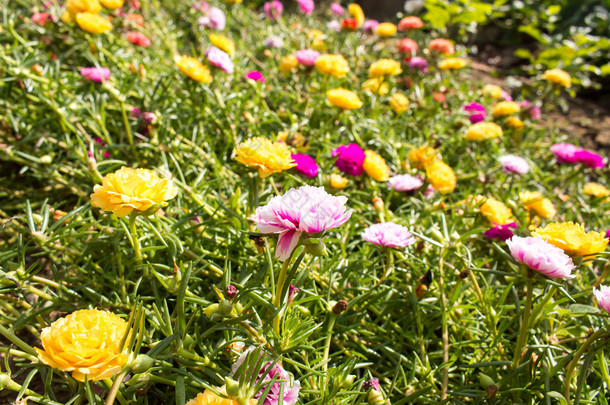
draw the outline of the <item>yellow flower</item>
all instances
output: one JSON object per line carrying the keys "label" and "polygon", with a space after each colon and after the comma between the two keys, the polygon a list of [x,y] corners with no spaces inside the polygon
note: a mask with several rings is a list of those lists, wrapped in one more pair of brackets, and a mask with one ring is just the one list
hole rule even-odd
{"label": "yellow flower", "polygon": [[398,61],[391,59],[379,59],[372,64],[369,68],[369,77],[373,78],[377,77],[382,76],[396,75],[402,72],[400,64]]}
{"label": "yellow flower", "polygon": [[286,143],[288,145],[293,147],[299,151],[306,151],[308,144],[308,139],[299,132],[292,133],[287,131],[280,131],[277,135],[276,140]]}
{"label": "yellow flower", "polygon": [[352,3],[348,5],[348,12],[352,18],[356,21],[357,25],[358,29],[359,28],[363,25],[365,20],[365,16],[362,9],[358,4]]}
{"label": "yellow flower", "polygon": [[455,189],[457,182],[455,174],[452,168],[441,160],[437,159],[425,166],[427,178],[433,188],[437,190],[443,194],[447,194],[451,192]]}
{"label": "yellow flower", "polygon": [[374,78],[366,80],[362,85],[362,88],[376,94],[383,96],[389,92],[389,88],[388,84],[383,82],[380,78]]}
{"label": "yellow flower", "polygon": [[484,86],[483,91],[484,95],[489,95],[493,98],[498,99],[498,98],[502,98],[503,94],[503,92],[502,88],[496,85],[488,84]]}
{"label": "yellow flower", "polygon": [[[215,394],[211,390],[207,389],[203,393],[199,393],[196,398],[193,399],[186,403],[186,405],[241,405],[237,400],[228,398],[224,398]],[[226,396],[226,385],[221,387],[215,387],[216,391]],[[250,405],[255,405],[258,401],[254,399],[249,400]]]}
{"label": "yellow flower", "polygon": [[326,36],[325,35],[322,31],[315,29],[308,31],[308,38],[313,39],[322,39]]}
{"label": "yellow flower", "polygon": [[465,140],[475,141],[479,141],[496,138],[503,135],[503,132],[501,127],[495,123],[489,122],[480,122],[471,126],[467,131],[465,135]]}
{"label": "yellow flower", "polygon": [[112,25],[110,21],[106,18],[99,15],[87,12],[83,12],[76,15],[76,21],[80,28],[90,33],[97,34],[106,32],[112,30]]}
{"label": "yellow flower", "polygon": [[98,0],[68,0],[65,4],[66,11],[69,13],[72,18],[75,18],[78,13],[82,13],[86,12],[96,14],[100,12],[102,8]]}
{"label": "yellow flower", "polygon": [[224,51],[230,55],[233,56],[235,52],[235,46],[232,40],[227,37],[223,35],[215,34],[210,34],[209,37],[210,40],[214,46]]}
{"label": "yellow flower", "polygon": [[390,106],[392,107],[393,111],[397,113],[401,113],[409,109],[409,104],[410,106],[409,100],[406,96],[401,93],[395,93],[390,97],[389,102]]}
{"label": "yellow flower", "polygon": [[390,173],[390,169],[383,158],[378,154],[371,150],[365,150],[365,159],[363,163],[363,168],[366,173],[372,178],[378,181],[388,181]]}
{"label": "yellow flower", "polygon": [[196,59],[191,57],[185,56],[176,56],[174,60],[180,70],[186,75],[192,79],[199,82],[206,83],[210,83],[213,79],[208,68]]}
{"label": "yellow flower", "polygon": [[239,162],[249,167],[257,169],[260,177],[263,178],[267,177],[274,173],[278,173],[291,168],[296,165],[292,159],[290,149],[286,143],[280,142],[272,142],[268,139],[260,137],[256,137],[242,142],[234,149],[236,155],[235,159]]}
{"label": "yellow flower", "polygon": [[283,74],[287,75],[293,71],[296,71],[298,67],[298,59],[293,55],[289,55],[284,57],[283,57],[280,62],[280,67],[279,65],[280,70]]}
{"label": "yellow flower", "polygon": [[349,181],[350,180],[338,174],[331,174],[330,179],[330,186],[333,188],[337,189],[341,189],[345,188]]}
{"label": "yellow flower", "polygon": [[600,198],[605,197],[610,195],[610,190],[609,190],[604,186],[600,184],[591,182],[586,184],[583,190],[584,194]]}
{"label": "yellow flower", "polygon": [[383,22],[378,25],[375,31],[377,35],[381,36],[382,37],[390,37],[396,34],[397,30],[397,26],[391,23],[387,22]]}
{"label": "yellow flower", "polygon": [[438,65],[441,70],[457,70],[462,68],[466,66],[468,62],[467,61],[466,59],[460,58],[448,58],[439,62],[439,65]]}
{"label": "yellow flower", "polygon": [[605,238],[605,234],[593,231],[586,233],[584,225],[571,222],[565,222],[563,223],[551,223],[544,227],[536,230],[532,235],[540,237],[550,243],[564,250],[567,254],[576,255],[590,255],[599,253],[605,250],[608,244],[608,239]]}
{"label": "yellow flower", "polygon": [[332,105],[346,110],[358,109],[362,107],[363,103],[359,98],[357,94],[351,91],[341,88],[327,90],[326,95],[328,99]]}
{"label": "yellow flower", "polygon": [[72,372],[72,376],[77,380],[83,382],[86,376],[88,380],[99,380],[109,378],[119,373],[129,357],[127,353],[119,351],[121,341],[127,331],[127,324],[123,319],[111,312],[94,309],[76,311],[67,316],[57,320],[41,331],[41,340],[44,351],[36,347],[39,360],[50,367],[63,371]]}
{"label": "yellow flower", "polygon": [[510,208],[509,208],[502,202],[497,200],[492,197],[488,198],[483,197],[484,202],[479,208],[482,215],[488,220],[492,223],[496,225],[504,225],[513,222],[513,214]]}
{"label": "yellow flower", "polygon": [[552,202],[548,199],[543,197],[541,193],[537,191],[533,192],[528,191],[520,192],[520,199],[522,203],[528,211],[534,211],[538,215],[543,218],[548,219],[552,219],[556,214],[556,210]]}
{"label": "yellow flower", "polygon": [[416,168],[420,168],[424,167],[432,162],[437,159],[437,150],[429,146],[424,145],[420,147],[410,150],[407,156],[408,160],[413,163]]}
{"label": "yellow flower", "polygon": [[571,87],[571,79],[570,75],[566,72],[560,69],[553,69],[545,71],[542,77],[545,80],[555,85],[568,88]]}
{"label": "yellow flower", "polygon": [[522,129],[524,126],[524,124],[522,120],[517,117],[516,117],[512,116],[514,117],[510,117],[506,120],[506,124],[510,127],[517,130]]}
{"label": "yellow flower", "polygon": [[101,185],[95,185],[90,197],[92,206],[99,208],[103,211],[112,212],[119,217],[124,217],[134,211],[140,214],[153,214],[146,211],[155,206],[163,206],[167,205],[166,201],[176,197],[177,191],[170,179],[161,178],[153,171],[145,169],[122,168],[103,177]]}
{"label": "yellow flower", "polygon": [[320,52],[326,51],[327,47],[323,39],[319,38],[317,38],[312,41],[312,48]]}
{"label": "yellow flower", "polygon": [[497,118],[498,117],[506,116],[514,114],[520,112],[520,107],[518,103],[511,101],[503,101],[496,104],[492,112],[493,117]]}
{"label": "yellow flower", "polygon": [[323,54],[316,59],[315,64],[316,67],[321,73],[334,76],[340,78],[344,77],[350,70],[348,63],[342,55],[338,54]]}
{"label": "yellow flower", "polygon": [[111,9],[113,10],[122,7],[124,2],[123,0],[100,0],[102,4],[105,8]]}
{"label": "yellow flower", "polygon": [[241,0],[225,0],[226,3],[233,4],[239,4],[243,1]]}

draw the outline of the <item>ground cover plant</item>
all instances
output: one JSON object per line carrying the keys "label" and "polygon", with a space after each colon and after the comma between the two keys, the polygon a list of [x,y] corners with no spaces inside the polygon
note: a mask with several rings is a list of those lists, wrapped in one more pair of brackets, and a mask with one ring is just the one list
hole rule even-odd
{"label": "ground cover plant", "polygon": [[448,41],[414,15],[381,23],[367,19],[356,4],[316,4],[307,0],[288,2],[75,0],[37,2],[21,0],[3,8],[1,39],[0,132],[0,235],[0,400],[11,403],[72,404],[238,404],[567,403],[605,403],[610,380],[606,358],[610,304],[607,259],[608,170],[604,156],[581,147],[561,129],[538,121],[571,86],[571,76],[558,67],[531,78],[533,85],[511,92],[470,79],[468,47]]}

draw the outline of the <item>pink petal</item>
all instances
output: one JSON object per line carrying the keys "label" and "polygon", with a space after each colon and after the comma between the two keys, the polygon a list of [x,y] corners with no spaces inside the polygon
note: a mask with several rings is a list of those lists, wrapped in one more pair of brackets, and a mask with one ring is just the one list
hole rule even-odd
{"label": "pink petal", "polygon": [[288,259],[298,243],[302,232],[299,232],[292,230],[280,234],[276,248],[276,252],[275,257],[282,261],[282,262]]}

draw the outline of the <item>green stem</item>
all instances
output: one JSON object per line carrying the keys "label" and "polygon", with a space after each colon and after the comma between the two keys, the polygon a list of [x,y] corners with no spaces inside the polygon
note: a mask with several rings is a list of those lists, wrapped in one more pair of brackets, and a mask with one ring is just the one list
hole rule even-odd
{"label": "green stem", "polygon": [[529,331],[529,324],[532,305],[533,289],[533,278],[529,276],[527,278],[527,293],[525,306],[522,320],[520,330],[515,349],[513,361],[513,368],[516,368],[519,364],[524,344],[526,340],[528,329]]}
{"label": "green stem", "polygon": [[393,250],[394,249],[390,248],[387,251],[387,256],[386,265],[384,270],[384,274],[382,276],[374,286],[374,289],[381,285],[385,279],[389,276],[392,271],[394,267],[394,257]]}
{"label": "green stem", "polygon": [[604,334],[608,334],[608,332],[604,330],[598,330],[590,336],[587,339],[580,347],[574,355],[567,367],[564,380],[564,397],[570,405],[570,399],[571,381],[576,367],[582,356],[588,349],[591,344],[596,340],[603,336]]}
{"label": "green stem", "polygon": [[104,404],[107,405],[113,405],[121,384],[128,372],[128,370],[124,370],[117,375],[116,375],[115,379]]}
{"label": "green stem", "polygon": [[[291,255],[283,264],[279,275],[273,303],[276,308],[280,308],[282,303],[282,292],[283,288],[286,278],[289,266],[292,257],[292,253]],[[273,328],[279,338],[280,335],[280,327],[281,321],[282,311],[280,311],[273,320]]]}
{"label": "green stem", "polygon": [[531,329],[536,323],[538,317],[543,310],[546,305],[554,295],[557,290],[556,286],[552,285],[551,287],[543,299],[543,300],[538,303],[533,309],[531,313],[530,319],[530,323],[529,328]]}
{"label": "green stem", "polygon": [[[328,361],[332,337],[332,333],[337,315],[331,311],[329,313],[329,317],[327,327],[327,336],[325,342],[324,352],[323,365],[323,370],[326,372],[328,369]],[[324,377],[324,385],[326,385],[328,376],[326,374]]]}
{"label": "green stem", "polygon": [[134,142],[133,134],[132,134],[128,119],[124,101],[120,98],[120,105],[122,114],[123,122],[127,136],[128,142],[130,146],[132,152],[134,156],[137,160],[137,153]]}
{"label": "green stem", "polygon": [[[439,264],[439,288],[441,295],[441,305],[442,327],[443,360],[443,364],[447,364],[449,360],[449,337],[447,317],[447,300],[444,288],[444,274],[443,270],[444,266],[444,249],[441,248]],[[441,400],[447,399],[447,395],[449,379],[449,366],[447,365],[443,368],[441,394]]]}
{"label": "green stem", "polygon": [[10,341],[18,347],[27,353],[33,356],[37,357],[37,353],[32,347],[22,340],[15,335],[15,333],[0,324],[0,334]]}
{"label": "green stem", "polygon": [[129,217],[129,228],[131,235],[131,240],[135,255],[138,261],[142,261],[142,257],[140,249],[140,243],[136,225],[137,214],[132,213]]}

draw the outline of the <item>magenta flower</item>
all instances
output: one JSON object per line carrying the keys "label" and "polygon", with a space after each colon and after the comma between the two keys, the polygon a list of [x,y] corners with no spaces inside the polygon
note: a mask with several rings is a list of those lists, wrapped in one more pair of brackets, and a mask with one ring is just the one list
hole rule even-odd
{"label": "magenta flower", "polygon": [[211,64],[219,68],[223,71],[227,73],[233,73],[234,69],[234,65],[229,55],[225,52],[215,47],[210,47],[205,53],[206,56]]}
{"label": "magenta flower", "polygon": [[306,154],[297,153],[295,154],[291,154],[292,159],[296,164],[295,169],[302,174],[307,177],[312,178],[316,177],[318,173],[318,166],[314,158]]}
{"label": "magenta flower", "polygon": [[302,13],[309,15],[313,13],[315,6],[314,0],[297,0],[297,2]]}
{"label": "magenta flower", "polygon": [[610,287],[602,285],[600,285],[600,289],[599,290],[594,288],[593,293],[598,303],[605,311],[610,312]]}
{"label": "magenta flower", "polygon": [[576,151],[574,155],[578,162],[586,165],[591,168],[600,168],[604,166],[604,161],[602,156],[591,151],[580,149],[582,150]]}
{"label": "magenta flower", "polygon": [[558,162],[563,163],[569,163],[573,164],[578,162],[578,159],[575,154],[583,148],[575,145],[564,143],[558,143],[551,146],[550,149],[555,155]]}
{"label": "magenta flower", "polygon": [[96,82],[101,82],[109,79],[110,73],[110,69],[103,67],[89,67],[87,68],[80,68],[80,74],[84,79]]}
{"label": "magenta flower", "polygon": [[271,36],[267,38],[266,38],[264,42],[265,47],[270,48],[281,48],[283,45],[283,39],[277,36]]}
{"label": "magenta flower", "polygon": [[330,8],[332,12],[333,13],[337,15],[343,15],[345,12],[344,8],[338,3],[332,3],[330,7]]}
{"label": "magenta flower", "polygon": [[207,16],[203,16],[198,19],[198,24],[210,28],[218,30],[224,30],[226,23],[226,17],[223,11],[219,8],[215,7],[211,7],[207,12]]}
{"label": "magenta flower", "polygon": [[606,239],[610,239],[610,229],[607,229],[605,235]]}
{"label": "magenta flower", "polygon": [[277,18],[281,17],[284,8],[282,2],[278,0],[275,0],[264,3],[264,12],[267,17],[271,20],[277,19]]}
{"label": "magenta flower", "polygon": [[[295,405],[298,399],[300,388],[300,383],[297,379],[291,384],[292,377],[278,362],[270,369],[273,362],[269,361],[262,366],[256,379],[257,384],[262,377],[264,382],[276,379],[262,404],[265,405],[275,405],[279,404],[280,392],[283,386],[283,403],[286,405]],[[243,365],[246,360],[248,355],[255,348],[248,348],[239,358],[233,366],[231,376],[234,376],[238,369]],[[258,393],[254,395],[253,399],[259,399],[263,393],[267,388],[267,384],[263,384]],[[248,369],[246,375],[252,374]],[[246,363],[245,367],[250,366]]]}
{"label": "magenta flower", "polygon": [[423,184],[423,180],[418,176],[414,176],[407,174],[403,174],[401,175],[397,175],[390,178],[387,183],[388,187],[397,191],[406,192],[414,190],[420,188]]}
{"label": "magenta flower", "polygon": [[362,386],[363,390],[368,391],[366,390],[372,389],[376,391],[378,391],[380,390],[380,386],[379,381],[377,378],[373,378],[370,380],[368,380],[364,382]]}
{"label": "magenta flower", "polygon": [[363,150],[356,144],[352,143],[348,145],[342,145],[332,151],[332,157],[338,156],[335,166],[342,172],[355,176],[359,176],[363,174],[363,164],[366,156]]}
{"label": "magenta flower", "polygon": [[473,102],[464,106],[464,109],[471,114],[469,118],[470,122],[474,124],[480,122],[484,120],[487,114],[486,110],[482,105],[475,102]]}
{"label": "magenta flower", "polygon": [[302,234],[315,234],[343,225],[350,217],[353,210],[347,210],[345,206],[347,198],[343,196],[333,196],[329,194],[321,187],[303,186],[297,189],[293,188],[281,196],[273,197],[267,205],[257,208],[251,219],[255,222],[258,230],[263,233],[272,234],[279,234],[275,257],[282,261],[287,260],[297,245]]}
{"label": "magenta flower", "polygon": [[377,28],[379,24],[380,23],[376,20],[374,20],[370,19],[372,20],[367,20],[363,23],[362,30],[366,32],[374,32]]}
{"label": "magenta flower", "polygon": [[142,111],[138,108],[137,107],[133,107],[131,111],[131,117],[136,119],[141,117],[142,113]]}
{"label": "magenta flower", "polygon": [[38,13],[34,13],[31,17],[32,22],[41,26],[44,26],[49,19],[53,19],[51,15],[48,13],[44,12],[40,12]]}
{"label": "magenta flower", "polygon": [[514,235],[511,228],[516,229],[516,225],[515,221],[510,223],[501,225],[496,225],[483,233],[484,236],[493,239],[499,239],[503,241],[510,239]]}
{"label": "magenta flower", "polygon": [[314,66],[317,59],[320,55],[320,53],[314,50],[310,49],[302,49],[295,52],[295,55],[299,63],[305,66]]}
{"label": "magenta flower", "polygon": [[407,227],[391,222],[384,222],[382,223],[374,224],[364,230],[361,234],[362,238],[366,241],[380,246],[396,248],[403,248],[415,243],[415,239],[408,229]]}
{"label": "magenta flower", "polygon": [[551,278],[561,278],[570,279],[576,276],[571,274],[575,266],[570,257],[561,249],[545,241],[539,237],[525,237],[513,236],[511,239],[506,241],[512,256],[518,261],[526,265],[533,270],[537,271]]}
{"label": "magenta flower", "polygon": [[408,64],[409,67],[424,73],[428,71],[428,62],[424,58],[415,56],[409,59]]}
{"label": "magenta flower", "polygon": [[501,157],[498,159],[504,170],[509,173],[520,174],[524,174],[529,173],[530,167],[527,161],[521,157],[514,155],[510,154]]}
{"label": "magenta flower", "polygon": [[262,73],[258,71],[254,70],[249,72],[245,75],[245,78],[258,82],[263,83],[266,81]]}

